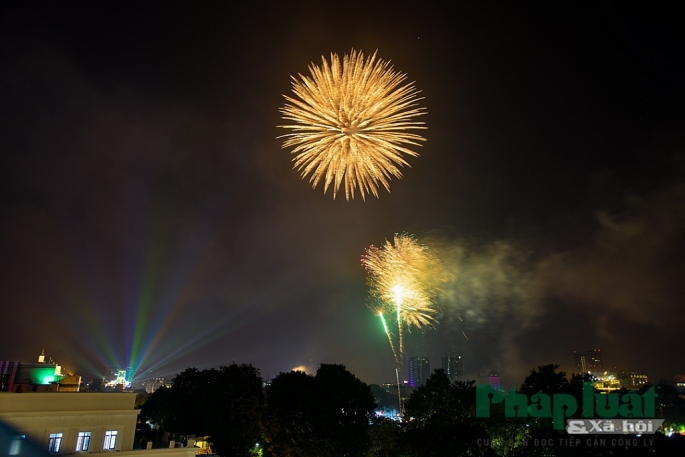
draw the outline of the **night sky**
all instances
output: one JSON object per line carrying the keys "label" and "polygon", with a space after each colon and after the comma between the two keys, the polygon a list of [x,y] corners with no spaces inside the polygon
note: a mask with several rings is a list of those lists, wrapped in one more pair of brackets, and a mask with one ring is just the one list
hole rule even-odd
{"label": "night sky", "polygon": [[[501,3],[461,2],[450,7],[417,3],[331,2],[308,1],[296,3],[158,2],[122,4],[118,2],[2,2],[0,18],[0,360],[34,361],[41,351],[88,381],[133,364],[139,380],[152,376],[172,376],[187,367],[209,368],[236,362],[256,365],[265,378],[301,365],[311,372],[321,363],[341,363],[368,384],[392,381],[395,364],[380,322],[368,309],[368,289],[360,258],[367,247],[406,231],[438,251],[453,278],[440,299],[442,317],[437,327],[409,335],[405,355],[429,355],[434,369],[444,351],[462,353],[466,374],[497,370],[506,386],[518,384],[534,366],[553,362],[572,372],[572,351],[601,348],[607,369],[646,372],[653,382],[685,372],[682,347],[685,316],[685,20],[676,10],[596,2],[582,6],[574,2]],[[355,49],[388,60],[423,92],[427,141],[381,198],[347,200],[311,187],[292,167],[290,152],[281,148],[280,109],[291,90],[291,75],[308,74],[308,64]]]}

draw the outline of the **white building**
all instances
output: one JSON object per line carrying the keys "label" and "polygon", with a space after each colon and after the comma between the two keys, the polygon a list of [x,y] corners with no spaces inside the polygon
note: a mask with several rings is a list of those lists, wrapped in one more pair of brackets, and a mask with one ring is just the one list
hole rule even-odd
{"label": "white building", "polygon": [[165,386],[165,378],[161,377],[156,378],[152,378],[147,380],[142,383],[147,393],[151,394],[163,386]]}
{"label": "white building", "polygon": [[0,397],[0,420],[12,428],[23,434],[50,453],[61,455],[84,453],[118,452],[123,456],[144,455],[149,457],[162,456],[190,457],[195,455],[194,448],[189,448],[133,451],[133,446],[138,410],[134,409],[136,395],[131,393],[74,393],[52,392],[18,393],[1,392]]}

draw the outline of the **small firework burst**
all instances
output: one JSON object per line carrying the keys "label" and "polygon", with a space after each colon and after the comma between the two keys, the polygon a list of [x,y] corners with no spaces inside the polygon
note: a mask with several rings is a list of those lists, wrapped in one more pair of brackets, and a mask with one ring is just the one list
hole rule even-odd
{"label": "small firework burst", "polygon": [[396,235],[392,244],[389,240],[379,248],[371,246],[362,258],[362,264],[367,269],[372,303],[371,308],[376,314],[394,316],[397,327],[398,350],[396,352],[384,320],[383,320],[390,343],[399,365],[403,362],[403,337],[404,329],[421,328],[432,325],[436,322],[439,315],[436,303],[444,278],[441,262],[434,252],[418,243],[413,237],[406,235]]}

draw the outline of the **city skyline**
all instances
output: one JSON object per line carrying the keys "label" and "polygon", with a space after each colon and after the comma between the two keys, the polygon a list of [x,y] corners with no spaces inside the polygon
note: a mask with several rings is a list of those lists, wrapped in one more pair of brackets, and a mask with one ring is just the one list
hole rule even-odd
{"label": "city skyline", "polygon": [[[186,368],[250,363],[265,377],[302,366],[310,372],[322,363],[343,364],[365,382],[381,384],[394,379],[396,364],[380,319],[369,311],[369,285],[360,260],[369,246],[380,246],[398,234],[413,235],[439,257],[447,272],[435,302],[434,324],[405,330],[405,357],[428,356],[436,368],[445,352],[464,356],[464,376],[495,369],[506,386],[519,382],[536,366],[557,362],[566,373],[574,372],[573,351],[601,347],[605,369],[646,373],[650,380],[670,379],[684,370],[676,341],[685,323],[682,300],[685,290],[685,88],[682,82],[684,41],[677,14],[664,6],[473,5],[459,2],[451,12],[437,5],[361,3],[345,8],[307,3],[139,5],[134,9],[112,4],[28,5],[9,2],[0,6],[0,137],[3,151],[0,169],[0,288],[3,328],[0,334],[0,360],[34,360],[41,349],[85,380],[130,367],[141,378],[171,378]],[[292,153],[281,148],[283,95],[292,96],[292,76],[307,74],[310,63],[354,49],[387,61],[420,91],[424,141],[396,180],[376,198],[333,199],[292,171]]]}

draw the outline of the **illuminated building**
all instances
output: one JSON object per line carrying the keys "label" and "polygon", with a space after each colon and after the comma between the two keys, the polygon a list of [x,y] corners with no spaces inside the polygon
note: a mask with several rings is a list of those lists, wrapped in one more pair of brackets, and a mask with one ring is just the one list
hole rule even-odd
{"label": "illuminated building", "polygon": [[648,378],[646,374],[639,373],[635,372],[624,372],[619,375],[619,379],[622,387],[627,389],[638,390],[643,386],[648,383]]}
{"label": "illuminated building", "polygon": [[128,377],[131,373],[130,368],[126,370],[117,370],[117,377],[113,380],[110,381],[105,384],[106,387],[111,388],[120,389],[118,390],[129,389],[131,386],[131,382]]}
{"label": "illuminated building", "polygon": [[463,376],[463,371],[462,356],[452,353],[449,354],[445,353],[442,358],[442,368],[452,384],[454,382],[457,380],[461,380]]}
{"label": "illuminated building", "polygon": [[395,391],[396,391],[397,386],[393,383],[389,382],[387,383],[382,383],[381,386],[386,392],[390,393],[394,387]]}
{"label": "illuminated building", "polygon": [[[161,387],[165,385],[165,378],[160,377],[158,378],[152,378],[147,380],[142,383],[147,393],[153,393]],[[263,383],[263,385],[267,383]],[[269,384],[270,386],[270,381]]]}
{"label": "illuminated building", "polygon": [[603,372],[603,365],[601,351],[600,349],[592,349],[584,352],[574,351],[573,355],[574,365],[578,373]]}
{"label": "illuminated building", "polygon": [[[114,453],[121,457],[129,455],[152,457],[172,456],[177,457],[195,457],[195,448],[133,450],[136,423],[139,410],[134,409],[136,394],[120,393],[47,393],[0,393],[0,420],[51,454],[62,455],[101,453]],[[21,445],[17,444],[16,452],[9,455],[27,455],[20,452]],[[5,456],[8,448],[2,448],[0,454]]]}
{"label": "illuminated building", "polygon": [[490,385],[493,390],[498,392],[502,390],[501,389],[500,379],[497,373],[493,372],[491,372],[489,376],[489,381]]}
{"label": "illuminated building", "polygon": [[491,368],[491,369],[470,374],[468,379],[472,379],[476,385],[489,385],[493,390],[502,392],[501,379],[499,376],[498,372]]}
{"label": "illuminated building", "polygon": [[[413,392],[413,390],[407,381],[403,381],[405,383],[400,385],[400,395],[403,400],[408,400]],[[391,395],[391,398],[396,398],[398,392],[397,383],[384,383],[380,385],[387,393]]]}
{"label": "illuminated building", "polygon": [[69,391],[78,392],[81,380],[80,376],[68,375],[62,374],[61,366],[55,363],[50,359],[46,363],[43,351],[38,358],[38,363],[24,363],[16,361],[0,361],[0,391],[6,392]]}
{"label": "illuminated building", "polygon": [[615,391],[621,389],[622,386],[619,377],[615,373],[609,372],[592,372],[591,375],[594,388],[600,391],[607,392]]}
{"label": "illuminated building", "polygon": [[416,388],[424,384],[426,380],[430,377],[430,362],[428,357],[411,357],[409,360],[409,383],[412,388]]}

